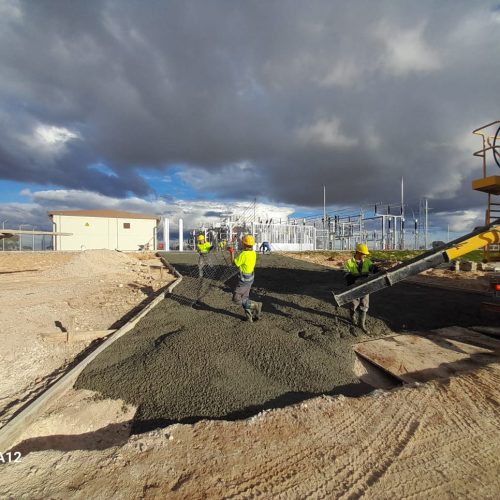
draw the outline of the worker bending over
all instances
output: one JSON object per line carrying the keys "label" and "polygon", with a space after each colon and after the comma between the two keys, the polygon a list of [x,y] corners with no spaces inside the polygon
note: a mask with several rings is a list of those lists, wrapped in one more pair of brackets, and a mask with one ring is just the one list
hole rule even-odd
{"label": "worker bending over", "polygon": [[264,255],[266,253],[271,254],[271,246],[269,242],[265,241],[261,244],[261,245],[259,249]]}
{"label": "worker bending over", "polygon": [[261,319],[262,313],[262,303],[249,300],[250,291],[254,280],[254,270],[256,262],[256,253],[253,249],[255,242],[253,235],[247,235],[242,238],[243,249],[235,258],[233,252],[231,252],[232,262],[240,269],[238,282],[234,291],[232,300],[237,304],[242,305],[246,316],[246,320],[250,322]]}
{"label": "worker bending over", "polygon": [[198,262],[199,277],[202,278],[203,276],[203,270],[205,265],[208,265],[208,255],[212,248],[212,244],[205,241],[205,236],[200,234],[197,238],[198,242],[197,247],[197,251],[199,255]]}
{"label": "worker bending over", "polygon": [[[369,274],[378,272],[378,267],[368,258],[369,252],[368,248],[366,244],[358,244],[356,247],[355,255],[345,263],[345,267],[344,268],[346,272],[345,276],[346,282],[348,286],[352,285],[358,278],[368,276]],[[366,318],[369,307],[369,293],[361,298],[355,299],[352,302],[350,314],[352,322],[356,326],[358,326],[358,307],[360,311],[359,324],[363,331],[367,332],[366,325]]]}

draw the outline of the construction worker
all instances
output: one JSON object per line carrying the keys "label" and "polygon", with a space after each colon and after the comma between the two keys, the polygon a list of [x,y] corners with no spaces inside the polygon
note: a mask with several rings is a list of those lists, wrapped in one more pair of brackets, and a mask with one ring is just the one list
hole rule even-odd
{"label": "construction worker", "polygon": [[[355,255],[345,263],[344,268],[346,272],[345,276],[346,282],[348,286],[352,285],[358,278],[368,276],[369,274],[378,272],[378,267],[368,258],[369,252],[367,245],[361,243],[356,246]],[[369,307],[369,294],[352,301],[350,314],[353,325],[358,326],[358,307],[360,311],[359,324],[363,331],[367,332],[366,323],[366,318]]]}
{"label": "construction worker", "polygon": [[202,278],[203,276],[203,270],[204,266],[208,264],[208,254],[213,248],[211,243],[205,241],[205,236],[201,234],[197,238],[198,241],[197,246],[197,251],[199,255],[198,262],[199,277]]}
{"label": "construction worker", "polygon": [[225,240],[221,240],[218,244],[218,250],[221,251],[225,250],[227,245],[227,241]]}
{"label": "construction worker", "polygon": [[269,242],[265,241],[263,241],[259,249],[264,255],[266,253],[271,254],[271,246]]}
{"label": "construction worker", "polygon": [[249,300],[250,291],[254,280],[254,271],[257,255],[253,248],[255,244],[254,237],[249,234],[244,236],[242,240],[243,250],[234,258],[234,252],[230,252],[232,261],[239,269],[239,279],[236,287],[234,291],[232,300],[243,307],[247,321],[252,322],[261,318],[262,314],[262,303]]}

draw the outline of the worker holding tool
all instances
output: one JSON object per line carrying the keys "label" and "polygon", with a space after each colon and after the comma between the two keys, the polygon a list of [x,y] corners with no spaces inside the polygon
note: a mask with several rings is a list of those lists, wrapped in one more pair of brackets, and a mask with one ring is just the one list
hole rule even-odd
{"label": "worker holding tool", "polygon": [[254,237],[249,234],[244,236],[242,240],[243,249],[235,258],[234,252],[230,252],[232,262],[239,268],[239,277],[237,285],[234,291],[232,300],[237,304],[242,305],[246,316],[246,320],[250,322],[261,319],[262,313],[262,303],[249,300],[250,291],[254,280],[254,271],[257,255],[253,248],[255,244]]}
{"label": "worker holding tool", "polygon": [[[378,272],[378,267],[368,258],[369,252],[367,245],[362,243],[357,245],[354,257],[346,261],[344,268],[346,272],[345,276],[346,282],[348,286],[354,284],[357,279],[361,277],[365,277],[372,273]],[[354,299],[352,302],[350,314],[352,322],[356,326],[358,326],[358,307],[360,311],[359,325],[364,332],[367,332],[366,323],[366,318],[369,307],[369,293],[360,298]]]}
{"label": "worker holding tool", "polygon": [[197,238],[198,242],[197,247],[197,251],[199,255],[198,262],[199,277],[202,278],[203,276],[203,270],[204,266],[208,264],[208,254],[213,248],[211,243],[205,241],[205,236],[201,234]]}

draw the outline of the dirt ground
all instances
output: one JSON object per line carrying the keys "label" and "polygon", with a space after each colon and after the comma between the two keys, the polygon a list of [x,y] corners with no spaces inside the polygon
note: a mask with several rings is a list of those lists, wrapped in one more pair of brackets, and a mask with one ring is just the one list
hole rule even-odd
{"label": "dirt ground", "polygon": [[[0,465],[0,496],[8,498],[214,498],[227,497],[338,498],[343,497],[496,498],[500,494],[499,367],[498,362],[448,380],[385,391],[376,391],[357,398],[343,396],[366,394],[369,389],[354,376],[351,344],[368,337],[347,322],[348,310],[332,308],[330,291],[343,288],[341,271],[273,255],[259,258],[254,298],[264,303],[264,319],[254,324],[242,323],[242,309],[230,304],[231,283],[196,288],[199,301],[193,308],[185,304],[193,300],[192,278],[185,278],[172,297],[157,306],[130,332],[91,364],[77,382],[80,389],[70,391],[30,429],[13,449],[23,454],[21,462]],[[394,332],[433,329],[446,326],[494,325],[478,315],[482,295],[403,283],[373,295],[368,323],[372,337]],[[169,254],[169,258],[184,275],[194,274],[193,256]],[[96,389],[109,399],[103,399],[88,389]],[[146,432],[159,424],[169,426]],[[142,433],[128,437],[131,430]]]}
{"label": "dirt ground", "polygon": [[495,365],[442,382],[434,382],[358,398],[321,396],[288,408],[265,412],[247,420],[227,421],[204,420],[194,425],[178,424],[103,446],[98,442],[99,432],[34,439],[22,445],[23,457],[21,463],[6,465],[0,472],[0,495],[4,498],[171,498],[175,499],[222,498],[449,498],[497,499],[500,492],[499,383],[500,366]]}
{"label": "dirt ground", "polygon": [[62,339],[67,338],[62,330],[71,327],[76,333],[117,328],[127,321],[135,309],[158,289],[174,279],[170,274],[165,272],[160,280],[159,271],[149,266],[160,263],[153,253],[127,254],[106,250],[90,250],[83,252],[10,252],[0,253],[0,292],[1,314],[0,342],[2,346],[0,353],[0,424],[5,422],[25,402],[43,389],[50,381],[55,379],[77,356],[88,348],[91,341],[76,342],[52,341],[44,340],[42,334],[60,334]]}
{"label": "dirt ground", "polygon": [[[488,293],[489,287],[488,273],[483,271],[454,271],[454,265],[450,265],[436,269],[430,269],[407,279],[405,283],[412,283],[451,289],[456,289],[474,292]],[[322,253],[308,252],[284,252],[283,255],[300,260],[318,264],[335,269],[342,269],[346,260],[348,260],[354,254],[351,252],[336,252],[334,256],[329,256]]]}

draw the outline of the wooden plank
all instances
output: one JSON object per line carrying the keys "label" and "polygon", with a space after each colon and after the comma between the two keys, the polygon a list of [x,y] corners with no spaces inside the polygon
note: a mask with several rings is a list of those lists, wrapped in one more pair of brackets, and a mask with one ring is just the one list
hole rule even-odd
{"label": "wooden plank", "polygon": [[423,382],[438,378],[447,378],[456,373],[473,367],[485,361],[484,355],[494,355],[493,350],[464,343],[457,340],[442,338],[438,335],[424,337],[416,335],[399,335],[384,339],[379,339],[354,345],[354,351],[358,354],[404,382]]}
{"label": "wooden plank", "polygon": [[483,335],[482,334],[467,328],[457,326],[447,327],[431,331],[431,337],[436,335],[449,340],[457,340],[462,342],[468,344],[493,350],[497,353],[500,353],[500,340]]}
{"label": "wooden plank", "polygon": [[367,360],[359,356],[356,356],[353,368],[353,372],[359,380],[377,389],[389,390],[397,386],[401,383],[387,373],[387,371],[383,370]]}

